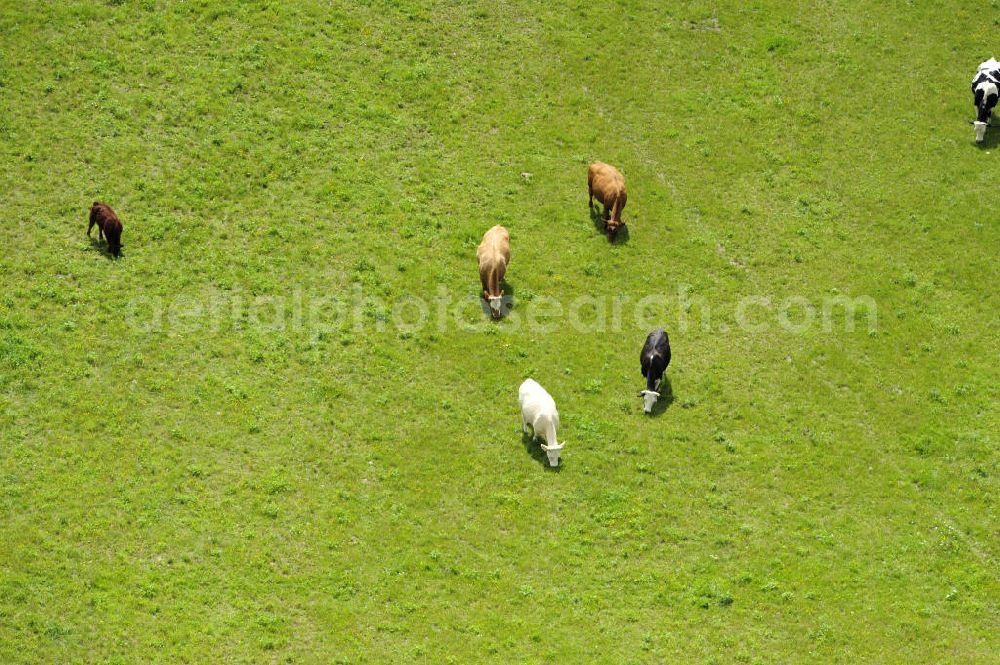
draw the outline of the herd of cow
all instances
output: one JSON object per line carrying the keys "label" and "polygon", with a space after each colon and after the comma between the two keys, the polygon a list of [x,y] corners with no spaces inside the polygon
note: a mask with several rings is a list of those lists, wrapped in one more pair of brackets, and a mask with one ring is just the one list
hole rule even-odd
{"label": "herd of cow", "polygon": [[[556,435],[559,419],[554,400],[537,382],[529,378],[520,385],[519,394],[524,432],[546,439],[541,446],[548,458],[550,466],[558,466],[563,444],[558,442]],[[510,259],[509,234],[501,225],[488,230],[478,250],[483,296],[489,303],[493,317],[500,318],[503,290],[499,287]],[[607,233],[611,241],[622,226],[621,212],[627,200],[623,176],[616,168],[597,161],[588,169],[588,185],[591,207],[595,197],[604,205],[603,216]],[[649,414],[660,396],[659,387],[665,370],[671,359],[669,339],[662,327],[649,334],[640,354],[642,374],[647,380],[647,388],[639,393],[644,399],[644,411]],[[973,102],[978,114],[974,124],[977,144],[983,142],[995,107],[1000,99],[1000,62],[992,58],[980,64],[972,82]]]}
{"label": "herd of cow", "polygon": [[[522,414],[523,431],[536,439],[543,438],[541,446],[551,467],[558,467],[564,443],[558,442],[559,415],[553,398],[539,383],[529,378],[522,383],[519,389],[519,398]],[[501,318],[504,292],[501,286],[510,260],[510,235],[505,227],[497,225],[487,231],[477,249],[477,256],[482,287],[482,298],[488,303],[491,315],[496,319]],[[604,229],[611,241],[624,224],[621,214],[627,200],[624,177],[616,168],[602,162],[596,162],[588,168],[588,204],[593,210],[595,198],[603,205]],[[649,333],[640,355],[641,372],[647,381],[646,389],[639,393],[644,399],[644,411],[649,414],[660,397],[660,386],[664,372],[672,357],[667,333],[661,328]]]}
{"label": "herd of cow", "polygon": [[[563,444],[558,442],[556,431],[559,425],[559,417],[553,398],[540,384],[529,378],[520,385],[519,394],[524,433],[546,440],[541,445],[551,467],[558,467]],[[498,224],[487,231],[477,249],[482,295],[494,319],[502,318],[504,290],[501,286],[510,260],[510,235],[505,227]],[[595,198],[603,205],[604,230],[612,242],[624,224],[621,215],[627,200],[624,177],[615,167],[598,161],[588,167],[589,206],[593,208]],[[664,372],[672,359],[668,335],[661,327],[648,335],[640,354],[641,371],[647,382],[646,388],[639,393],[644,399],[644,411],[649,415],[660,396],[660,387]],[[1000,99],[1000,62],[992,58],[980,64],[971,83],[978,118],[973,122],[977,142],[983,142],[994,109]],[[87,236],[97,225],[100,240],[106,239],[109,252],[117,258],[121,252],[122,223],[112,208],[104,203],[94,202],[91,208]]]}
{"label": "herd of cow", "polygon": [[[558,467],[563,444],[558,442],[556,432],[559,425],[559,418],[553,397],[533,379],[528,379],[520,386],[519,395],[524,432],[546,439],[541,448],[546,453],[550,467]],[[493,319],[501,319],[504,292],[502,285],[510,259],[510,235],[505,227],[498,225],[487,230],[477,250],[480,277],[483,289],[482,298],[487,302]],[[602,162],[596,162],[588,168],[589,205],[593,210],[595,197],[602,205],[604,225],[609,240],[613,240],[624,223],[621,214],[627,199],[624,177],[616,168]],[[672,357],[667,333],[661,328],[649,334],[642,349],[640,358],[642,375],[647,379],[646,388],[639,393],[644,399],[645,413],[651,413],[660,395],[660,387],[664,372]],[[94,226],[98,227],[100,240],[106,239],[109,252],[117,258],[121,253],[122,222],[111,207],[101,202],[94,202],[91,207],[87,232],[89,238]]]}

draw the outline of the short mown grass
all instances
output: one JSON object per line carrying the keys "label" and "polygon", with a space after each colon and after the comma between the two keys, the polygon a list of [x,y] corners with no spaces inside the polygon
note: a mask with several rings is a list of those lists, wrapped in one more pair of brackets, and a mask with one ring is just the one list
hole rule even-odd
{"label": "short mown grass", "polygon": [[[4,205],[0,308],[0,663],[538,663],[993,663],[1000,652],[998,477],[1000,311],[995,130],[983,148],[973,144],[969,79],[998,39],[992,3],[742,2],[181,1],[0,1],[0,184]],[[551,313],[551,299],[641,297],[666,294],[649,315],[672,333],[671,404],[652,419],[642,415],[638,351],[648,331],[627,306],[619,329],[578,329]],[[757,307],[752,329],[737,325],[737,303],[748,296],[819,303],[832,296],[869,297],[878,305],[874,330],[865,315],[793,332]],[[511,229],[513,316],[493,325],[477,309],[476,243],[497,222]],[[563,469],[550,473],[520,431],[516,386],[530,374],[554,395],[562,415]],[[628,241],[611,245],[596,231],[586,207],[586,165],[595,158],[620,166],[628,181]],[[324,329],[278,324],[274,308],[355,294],[367,299],[351,321]],[[445,324],[400,330],[382,308],[410,297],[431,301],[440,290],[470,299]],[[113,262],[83,233],[93,200],[111,203],[124,220],[124,258]]]}

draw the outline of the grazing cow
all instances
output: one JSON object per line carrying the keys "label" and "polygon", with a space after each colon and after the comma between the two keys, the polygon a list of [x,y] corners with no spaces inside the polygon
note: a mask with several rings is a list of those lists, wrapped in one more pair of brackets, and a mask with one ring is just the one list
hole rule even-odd
{"label": "grazing cow", "polygon": [[[533,434],[533,440],[543,436],[547,443],[541,444],[542,450],[546,453],[550,467],[558,467],[560,459],[560,452],[566,444],[557,442],[556,430],[559,425],[559,416],[553,398],[536,382],[532,379],[526,379],[519,388],[519,402],[522,410],[523,432]],[[532,430],[529,433],[529,424]]]}
{"label": "grazing cow", "polygon": [[977,73],[972,82],[972,92],[974,96],[974,105],[977,110],[977,118],[974,124],[977,143],[983,141],[990,121],[993,110],[1000,98],[1000,62],[992,58],[980,64]]}
{"label": "grazing cow", "polygon": [[647,338],[640,355],[642,375],[647,378],[647,388],[639,393],[644,399],[644,407],[645,413],[649,414],[660,396],[659,389],[664,372],[671,360],[671,351],[668,336],[664,329],[660,328],[650,333]]}
{"label": "grazing cow", "polygon": [[603,217],[608,238],[613,241],[618,231],[624,224],[621,218],[621,213],[627,201],[624,177],[616,168],[599,161],[589,165],[588,175],[589,205],[592,209],[595,196],[603,206]]}
{"label": "grazing cow", "polygon": [[483,288],[482,297],[488,302],[493,319],[499,319],[502,314],[501,306],[504,293],[500,286],[501,282],[504,278],[507,265],[510,259],[509,233],[502,225],[495,225],[485,233],[477,251],[480,276]]}
{"label": "grazing cow", "polygon": [[94,202],[90,211],[89,223],[87,231],[88,238],[90,237],[92,228],[96,224],[99,229],[99,240],[107,239],[108,247],[111,254],[116,257],[120,256],[121,250],[121,235],[123,226],[117,215],[110,206],[99,202]]}

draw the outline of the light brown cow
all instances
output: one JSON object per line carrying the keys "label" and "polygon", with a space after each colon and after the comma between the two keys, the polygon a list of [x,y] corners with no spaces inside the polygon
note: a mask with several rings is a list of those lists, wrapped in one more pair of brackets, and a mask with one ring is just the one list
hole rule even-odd
{"label": "light brown cow", "polygon": [[589,206],[593,209],[593,198],[597,198],[603,206],[603,217],[608,238],[613,241],[618,231],[624,224],[620,216],[627,200],[624,177],[616,168],[599,161],[589,165],[588,174]]}
{"label": "light brown cow", "polygon": [[477,249],[480,276],[483,288],[482,297],[488,302],[493,318],[498,319],[502,314],[501,306],[504,293],[500,286],[501,282],[504,278],[507,265],[510,260],[509,234],[506,228],[500,225],[496,225],[487,231]]}

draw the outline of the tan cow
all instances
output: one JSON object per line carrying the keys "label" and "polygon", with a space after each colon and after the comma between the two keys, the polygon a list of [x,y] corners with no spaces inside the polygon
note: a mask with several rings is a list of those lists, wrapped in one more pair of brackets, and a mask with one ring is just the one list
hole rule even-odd
{"label": "tan cow", "polygon": [[624,224],[620,216],[627,200],[624,177],[616,168],[602,162],[598,161],[589,166],[588,175],[589,205],[592,209],[595,196],[603,206],[603,216],[606,231],[610,240],[614,240],[618,231]]}
{"label": "tan cow", "polygon": [[510,260],[509,234],[506,228],[500,225],[496,225],[487,231],[477,249],[480,276],[483,288],[482,296],[489,304],[493,318],[498,319],[502,314],[501,306],[504,293],[500,286],[501,282],[504,278],[507,265]]}

